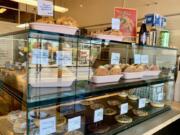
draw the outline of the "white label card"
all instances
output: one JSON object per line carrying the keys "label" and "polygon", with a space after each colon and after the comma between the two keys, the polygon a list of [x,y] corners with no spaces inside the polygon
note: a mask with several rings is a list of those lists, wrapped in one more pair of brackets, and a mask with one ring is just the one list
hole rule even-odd
{"label": "white label card", "polygon": [[147,55],[141,55],[141,64],[148,64],[149,62],[149,56]]}
{"label": "white label card", "polygon": [[115,30],[120,30],[120,19],[118,18],[112,18],[112,29]]}
{"label": "white label card", "polygon": [[72,66],[72,51],[57,51],[56,54],[56,63],[57,65],[66,66]]}
{"label": "white label card", "polygon": [[53,9],[54,11],[53,6],[53,0],[38,0],[38,15],[45,16],[53,16]]}
{"label": "white label card", "polygon": [[139,99],[138,108],[144,108],[146,104],[146,98],[141,98]]}
{"label": "white label card", "polygon": [[48,60],[49,54],[48,50],[42,49],[32,49],[32,64],[37,64],[48,65]]}
{"label": "white label card", "polygon": [[103,120],[103,112],[104,112],[103,108],[101,108],[94,111],[94,123],[98,122]]}
{"label": "white label card", "polygon": [[158,101],[164,100],[163,99],[163,93],[159,93],[158,96]]}
{"label": "white label card", "polygon": [[112,53],[111,56],[111,64],[114,65],[121,63],[120,62],[120,53]]}
{"label": "white label card", "polygon": [[76,130],[81,128],[81,116],[77,116],[79,117],[73,117],[75,118],[68,119],[68,132]]}
{"label": "white label card", "polygon": [[120,107],[120,114],[122,115],[128,113],[128,103],[123,103],[125,104],[121,104]]}
{"label": "white label card", "polygon": [[134,64],[141,64],[141,55],[139,54],[135,54],[134,57]]}
{"label": "white label card", "polygon": [[40,135],[48,135],[56,132],[56,117],[52,117],[50,118],[45,119],[41,120],[40,121]]}

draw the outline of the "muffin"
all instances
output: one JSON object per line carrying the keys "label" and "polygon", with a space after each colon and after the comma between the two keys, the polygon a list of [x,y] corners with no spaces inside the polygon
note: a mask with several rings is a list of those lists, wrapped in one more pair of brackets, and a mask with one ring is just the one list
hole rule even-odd
{"label": "muffin", "polygon": [[105,108],[104,113],[104,115],[111,116],[117,114],[117,111],[111,108]]}
{"label": "muffin", "polygon": [[109,73],[108,69],[103,66],[99,66],[95,71],[95,76],[105,76],[109,75]]}
{"label": "muffin", "polygon": [[119,65],[115,65],[115,66],[111,68],[109,72],[111,76],[112,75],[117,75],[121,74],[121,69]]}
{"label": "muffin", "polygon": [[130,117],[125,115],[118,115],[116,116],[115,117],[115,118],[118,123],[127,124],[132,122],[134,120]]}
{"label": "muffin", "polygon": [[128,66],[124,71],[125,72],[130,72],[128,73],[135,72],[136,72],[136,66],[130,65],[132,66]]}

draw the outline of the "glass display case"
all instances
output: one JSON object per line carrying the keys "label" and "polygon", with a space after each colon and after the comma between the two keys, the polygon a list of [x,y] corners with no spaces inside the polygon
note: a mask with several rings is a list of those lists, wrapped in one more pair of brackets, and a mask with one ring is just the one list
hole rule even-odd
{"label": "glass display case", "polygon": [[0,109],[0,121],[3,121],[4,125],[0,127],[0,134],[5,135],[9,134],[16,135],[26,134],[29,135],[46,135],[50,134],[75,135],[115,134],[146,120],[166,111],[170,110],[170,105],[173,98],[174,76],[176,69],[176,59],[177,49],[149,46],[139,46],[135,44],[107,40],[77,35],[67,35],[58,33],[29,29],[29,30],[3,35],[0,38],[0,97],[3,101],[7,101],[9,105],[2,103],[3,109]]}

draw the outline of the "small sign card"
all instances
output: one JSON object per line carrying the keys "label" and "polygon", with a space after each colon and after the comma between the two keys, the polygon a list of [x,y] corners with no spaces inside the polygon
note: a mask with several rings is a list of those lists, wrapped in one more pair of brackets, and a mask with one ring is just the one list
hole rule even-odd
{"label": "small sign card", "polygon": [[49,54],[48,50],[42,49],[32,49],[32,64],[37,64],[48,65],[48,60]]}
{"label": "small sign card", "polygon": [[79,116],[69,119],[68,120],[68,132],[76,130],[81,128],[81,116]]}
{"label": "small sign card", "polygon": [[103,108],[101,108],[94,111],[94,123],[98,122],[103,120],[103,112],[104,112]]}
{"label": "small sign card", "polygon": [[135,54],[134,57],[134,64],[141,64],[141,55],[139,54]]}
{"label": "small sign card", "polygon": [[146,98],[140,98],[139,101],[138,106],[139,110],[140,108],[144,108],[146,104]]}
{"label": "small sign card", "polygon": [[141,55],[141,64],[148,64],[149,62],[149,56],[147,55]]}
{"label": "small sign card", "polygon": [[112,53],[111,56],[111,64],[114,65],[121,63],[120,62],[120,53]]}
{"label": "small sign card", "polygon": [[120,30],[120,19],[118,18],[112,18],[112,29],[115,30]]}
{"label": "small sign card", "polygon": [[53,16],[53,9],[54,11],[53,6],[53,0],[38,0],[38,15],[43,16]]}
{"label": "small sign card", "polygon": [[128,113],[128,103],[123,103],[125,104],[121,104],[120,107],[120,114],[122,115]]}
{"label": "small sign card", "polygon": [[40,120],[40,135],[48,135],[56,132],[56,117],[53,117],[49,118]]}

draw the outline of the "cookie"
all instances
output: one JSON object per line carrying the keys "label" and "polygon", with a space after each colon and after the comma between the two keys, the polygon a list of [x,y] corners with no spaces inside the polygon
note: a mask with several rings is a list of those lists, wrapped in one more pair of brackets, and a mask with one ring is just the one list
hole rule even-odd
{"label": "cookie", "polygon": [[115,106],[120,105],[120,101],[118,100],[109,100],[107,101],[108,105],[113,106]]}
{"label": "cookie", "polygon": [[102,108],[104,108],[104,105],[102,104],[97,103],[95,104],[90,105],[90,108],[94,110]]}
{"label": "cookie", "polygon": [[130,123],[134,120],[130,117],[125,115],[117,115],[116,117],[115,115],[115,120],[119,123],[126,124]]}
{"label": "cookie", "polygon": [[80,131],[72,131],[71,132],[67,132],[63,135],[85,135]]}
{"label": "cookie", "polygon": [[128,99],[133,100],[133,101],[138,100],[139,97],[135,95],[128,95]]}
{"label": "cookie", "polygon": [[117,111],[111,108],[105,108],[104,112],[104,116],[105,115],[109,116],[117,114]]}
{"label": "cookie", "polygon": [[123,98],[126,98],[128,95],[128,93],[126,92],[121,92],[117,95]]}
{"label": "cookie", "polygon": [[141,110],[133,109],[133,114],[140,117],[143,117],[148,115],[148,112]]}
{"label": "cookie", "polygon": [[80,104],[86,106],[88,106],[94,104],[94,102],[93,101],[83,100],[85,101],[81,101]]}
{"label": "cookie", "polygon": [[150,102],[151,106],[158,108],[160,108],[164,107],[165,104],[162,102],[151,102],[151,104]]}

